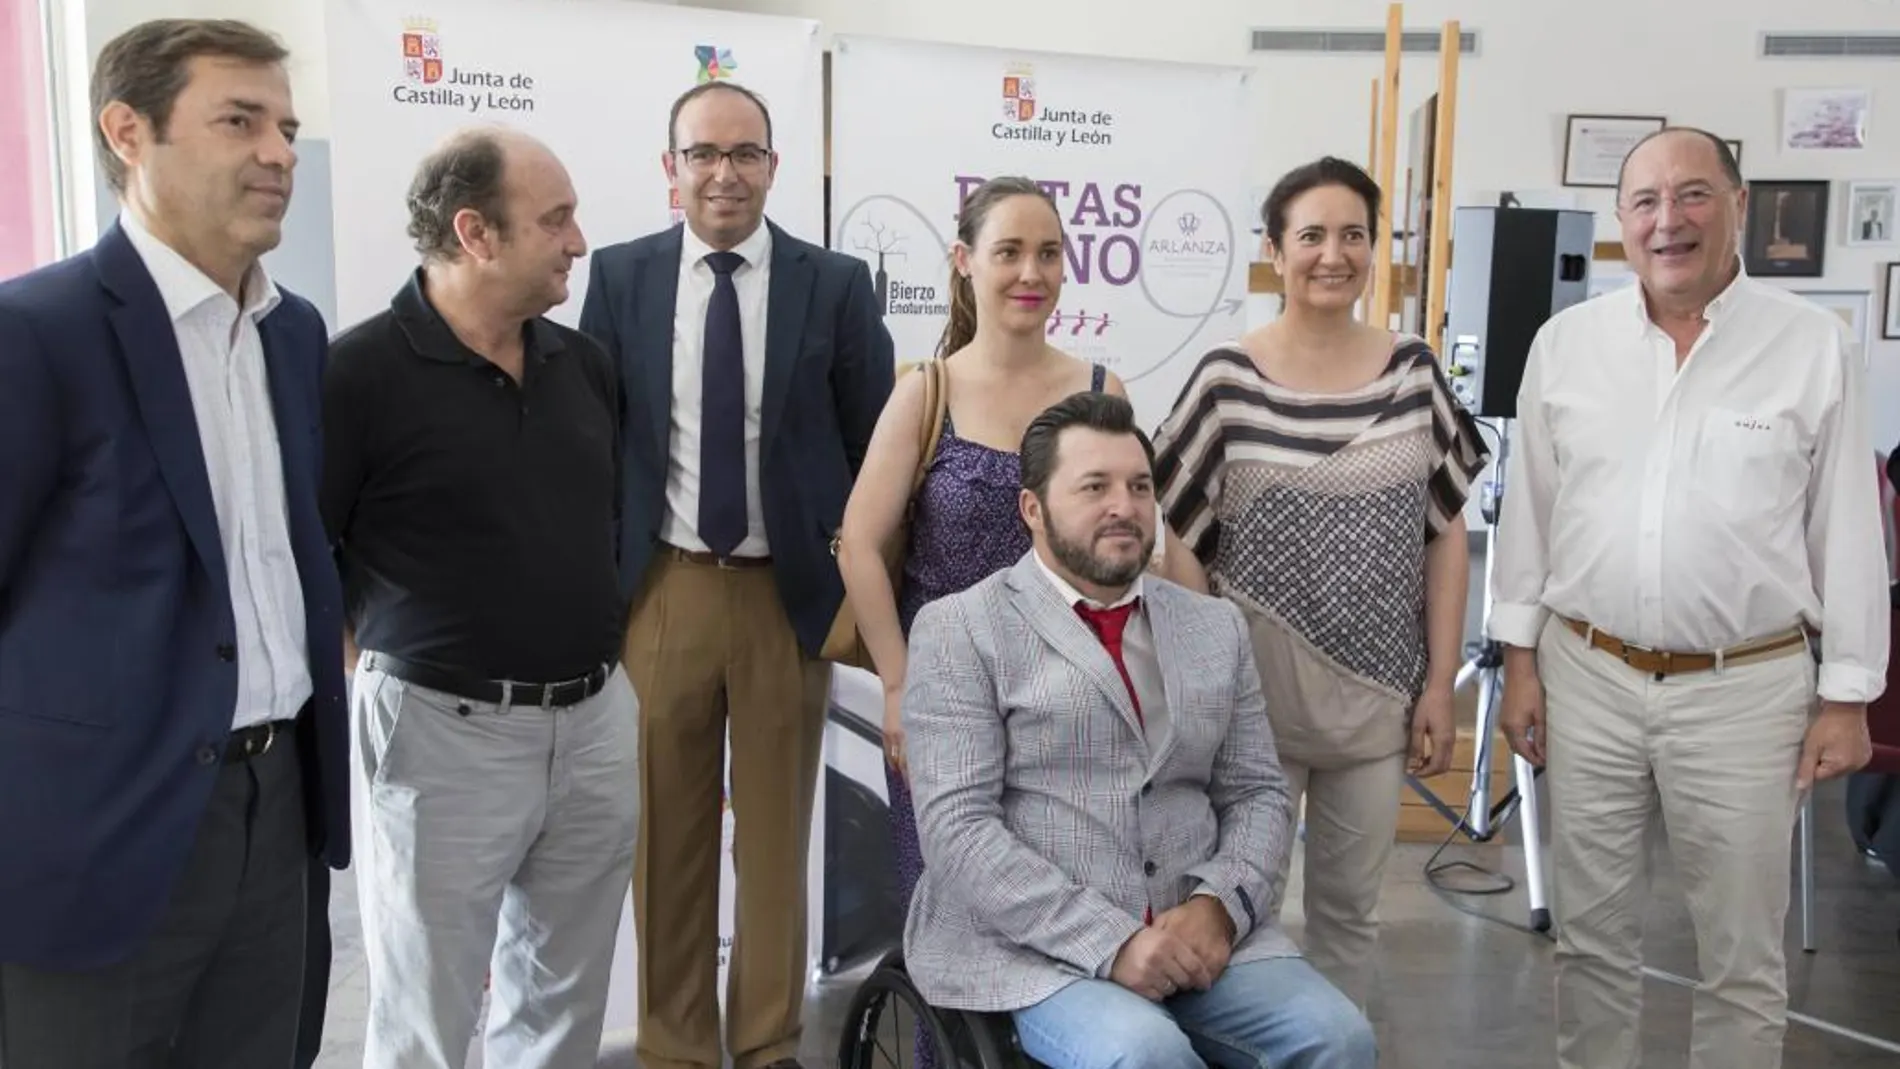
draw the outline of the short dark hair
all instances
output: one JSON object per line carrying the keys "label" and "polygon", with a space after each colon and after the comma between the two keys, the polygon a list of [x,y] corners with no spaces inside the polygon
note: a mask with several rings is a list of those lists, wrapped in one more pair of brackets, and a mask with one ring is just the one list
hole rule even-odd
{"label": "short dark hair", "polygon": [[123,193],[127,169],[114,152],[98,121],[105,107],[117,100],[150,122],[158,140],[165,141],[172,110],[189,81],[189,62],[198,57],[228,58],[261,65],[282,63],[290,53],[274,36],[246,22],[224,19],[172,19],[151,20],[135,26],[105,44],[95,62],[90,85],[94,140],[99,159],[112,190]]}
{"label": "short dark hair", "polygon": [[686,105],[698,98],[713,92],[724,91],[738,94],[758,108],[763,118],[766,132],[766,142],[763,148],[772,149],[773,124],[769,110],[762,97],[757,93],[737,83],[721,80],[698,84],[684,92],[674,101],[669,114],[667,141],[669,151],[677,149],[677,125],[680,114]]}
{"label": "short dark hair", "polygon": [[1704,129],[1687,126],[1666,126],[1661,129],[1646,135],[1633,145],[1620,163],[1616,189],[1617,195],[1621,196],[1629,159],[1646,144],[1662,136],[1680,133],[1700,137],[1709,143],[1714,149],[1725,178],[1739,190],[1745,185],[1736,156],[1725,140]]}
{"label": "short dark hair", "polygon": [[1289,171],[1276,184],[1263,204],[1260,214],[1268,237],[1278,249],[1285,233],[1287,211],[1293,201],[1310,190],[1331,185],[1342,186],[1357,194],[1365,204],[1373,240],[1377,242],[1382,194],[1377,182],[1362,168],[1342,158],[1327,156]]}
{"label": "short dark hair", "polygon": [[428,154],[419,164],[406,198],[409,215],[407,232],[424,259],[453,260],[460,255],[460,240],[455,231],[455,218],[462,210],[473,210],[504,236],[509,224],[505,208],[506,153],[499,137],[486,129],[461,133]]}
{"label": "short dark hair", "polygon": [[1049,407],[1032,420],[1025,432],[1020,445],[1019,460],[1022,487],[1044,500],[1057,463],[1059,439],[1062,432],[1073,427],[1081,427],[1112,435],[1133,435],[1141,442],[1152,472],[1156,455],[1150,437],[1138,426],[1132,405],[1126,398],[1105,392],[1089,391],[1074,394]]}

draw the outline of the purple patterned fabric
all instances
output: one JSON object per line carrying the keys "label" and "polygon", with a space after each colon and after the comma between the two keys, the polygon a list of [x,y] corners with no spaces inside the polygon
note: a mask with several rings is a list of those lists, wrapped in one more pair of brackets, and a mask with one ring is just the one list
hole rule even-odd
{"label": "purple patterned fabric", "polygon": [[[1031,538],[1019,515],[1020,468],[1018,456],[959,438],[947,413],[938,450],[918,492],[898,604],[900,624],[906,636],[919,609],[933,600],[961,591],[1019,560],[1031,547]],[[900,889],[900,899],[907,907],[923,866],[908,789],[887,763],[886,772]]]}
{"label": "purple patterned fabric", "polygon": [[[918,611],[932,600],[961,591],[1019,560],[1031,547],[1031,538],[1019,515],[1020,468],[1017,454],[995,450],[957,437],[947,412],[938,450],[918,492],[898,604],[900,624],[907,636]],[[887,762],[885,770],[900,900],[907,909],[924,868],[909,788]],[[919,1026],[915,1056],[918,1069],[935,1069],[935,1058]]]}
{"label": "purple patterned fabric", "polygon": [[918,610],[933,600],[962,591],[1021,558],[1031,547],[1031,538],[1019,515],[1020,469],[1018,456],[959,438],[947,413],[938,451],[918,493],[898,605],[901,627],[907,635]]}

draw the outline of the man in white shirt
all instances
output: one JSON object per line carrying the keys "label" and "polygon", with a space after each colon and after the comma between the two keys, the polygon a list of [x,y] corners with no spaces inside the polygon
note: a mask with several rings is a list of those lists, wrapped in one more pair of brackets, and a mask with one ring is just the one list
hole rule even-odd
{"label": "man in white shirt", "polygon": [[306,915],[328,904],[306,898],[312,867],[349,863],[348,753],[340,656],[341,596],[318,511],[320,385],[327,331],[314,305],[273,283],[260,258],[277,246],[293,188],[298,126],[281,42],[252,26],[228,20],[162,19],[139,24],[105,45],[93,66],[92,109],[100,165],[121,210],[92,249],[0,286],[0,1063],[8,1069],[118,1069],[125,1066],[279,1069],[293,1063],[306,961],[327,961],[327,940],[306,937]]}
{"label": "man in white shirt", "polygon": [[1553,899],[1558,925],[1558,1062],[1567,1069],[1620,1069],[1637,1065],[1646,826],[1661,812],[1696,930],[1703,983],[1695,998],[1691,1069],[1778,1068],[1786,1015],[1783,927],[1789,896],[1789,840],[1801,792],[1869,760],[1866,704],[1884,689],[1889,620],[1877,495],[1866,474],[1869,441],[1860,357],[1831,313],[1741,272],[1736,244],[1747,197],[1733,156],[1716,136],[1674,128],[1644,141],[1626,158],[1617,207],[1627,258],[1641,284],[1553,316],[1534,341],[1519,394],[1517,435],[1507,474],[1489,634],[1507,645],[1503,730],[1517,754],[1548,768],[1553,810]]}

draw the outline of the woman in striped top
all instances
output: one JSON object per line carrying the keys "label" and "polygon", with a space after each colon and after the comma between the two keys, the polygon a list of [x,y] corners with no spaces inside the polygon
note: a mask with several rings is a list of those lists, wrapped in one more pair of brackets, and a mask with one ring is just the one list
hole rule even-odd
{"label": "woman in striped top", "polygon": [[1285,175],[1262,208],[1270,256],[1285,284],[1284,312],[1276,322],[1205,354],[1156,437],[1158,479],[1168,522],[1207,567],[1213,590],[1241,607],[1250,625],[1279,755],[1294,798],[1306,800],[1305,949],[1314,966],[1363,1007],[1376,950],[1378,896],[1396,830],[1405,773],[1428,777],[1448,769],[1453,749],[1452,688],[1461,657],[1469,563],[1462,507],[1489,453],[1422,340],[1358,323],[1353,310],[1368,280],[1380,192],[1371,178],[1351,163],[1327,157]]}

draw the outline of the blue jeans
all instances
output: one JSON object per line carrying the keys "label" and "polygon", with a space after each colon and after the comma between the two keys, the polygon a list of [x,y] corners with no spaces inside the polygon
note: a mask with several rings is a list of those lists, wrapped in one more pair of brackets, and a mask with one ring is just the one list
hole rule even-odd
{"label": "blue jeans", "polygon": [[1024,1053],[1052,1069],[1200,1069],[1205,1065],[1232,1069],[1374,1069],[1377,1048],[1371,1026],[1353,1005],[1302,958],[1279,958],[1251,962],[1228,968],[1209,991],[1183,993],[1158,1004],[1105,979],[1076,981],[1037,1005],[1013,1013]]}

